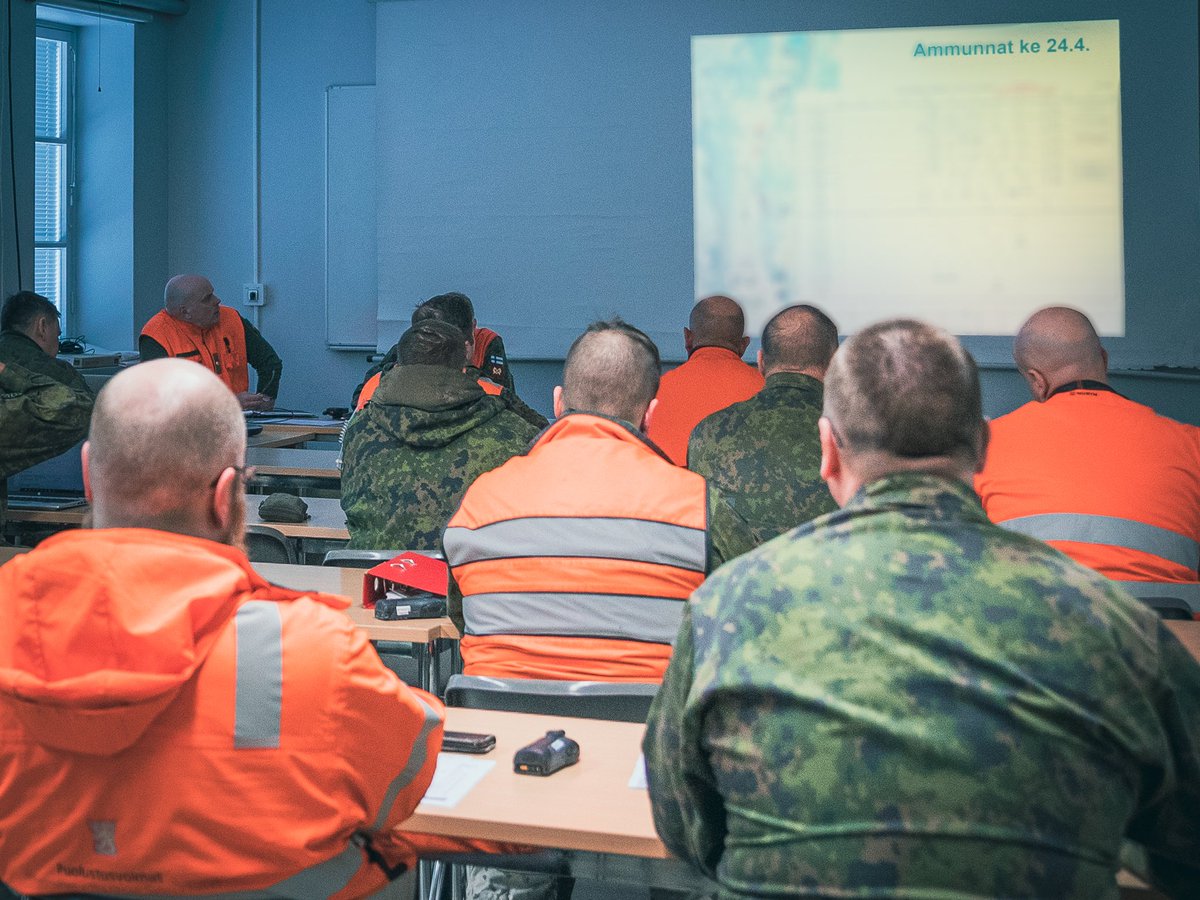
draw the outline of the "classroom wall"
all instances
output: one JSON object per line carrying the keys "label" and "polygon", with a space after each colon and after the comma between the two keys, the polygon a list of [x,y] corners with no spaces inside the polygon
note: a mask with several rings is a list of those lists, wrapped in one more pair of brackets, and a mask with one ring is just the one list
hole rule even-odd
{"label": "classroom wall", "polygon": [[167,124],[169,209],[165,229],[169,272],[204,272],[213,282],[219,296],[253,321],[253,313],[241,305],[242,285],[254,280],[257,267],[268,297],[258,325],[285,361],[279,405],[316,410],[349,403],[349,395],[368,365],[363,353],[329,351],[325,345],[324,300],[324,96],[329,84],[373,83],[375,66],[374,6],[364,0],[337,2],[261,1],[260,260],[255,259],[254,5],[240,0],[204,0],[168,25]]}
{"label": "classroom wall", "polygon": [[[505,83],[500,79],[463,83],[463,72],[481,51],[492,61],[553,59],[555,78],[568,77],[574,61],[549,28],[526,28],[545,8],[529,0],[485,4],[472,0],[373,4],[358,0],[334,3],[261,1],[261,278],[267,285],[268,304],[262,311],[261,328],[286,360],[281,403],[315,409],[342,404],[366,366],[361,354],[331,351],[324,346],[323,240],[324,90],[330,84],[376,82],[376,16],[432,16],[431,43],[420,63],[429,74],[419,88],[441,80],[455,95]],[[209,0],[167,26],[169,64],[166,68],[167,212],[163,218],[168,272],[196,270],[208,273],[227,302],[239,305],[242,284],[254,275],[253,6],[236,0]],[[682,31],[697,9],[705,11],[707,31],[729,22],[730,4],[661,2],[650,17],[640,2],[586,3],[605,28],[607,49],[620,53],[623,27],[644,30],[628,39],[650,44],[663,30]],[[1130,396],[1152,396],[1179,417],[1200,423],[1196,382],[1177,379],[1152,382],[1139,378],[1130,381]],[[985,404],[990,414],[1000,414],[1026,400],[1017,374],[1002,368],[984,371]],[[558,381],[559,362],[517,363],[518,386],[536,408],[549,411],[548,388]],[[591,86],[554,87],[565,96],[589,90],[626,95],[649,89],[633,72],[588,67]],[[1197,154],[1193,144],[1165,155],[1164,164],[1184,181],[1184,218],[1197,218],[1196,175],[1185,164]],[[762,2],[736,4],[748,29],[779,27],[781,10],[796,19],[794,3]],[[674,260],[669,298],[682,325],[691,294],[691,267]],[[1197,362],[1198,330],[1189,326],[1163,338],[1172,342],[1172,356]],[[448,116],[435,93],[409,105],[424,117],[420,127],[436,131]],[[1180,230],[1159,251],[1139,264],[1166,268],[1177,281]],[[531,78],[508,88],[513,109],[526,102],[543,103],[543,85]],[[1178,306],[1185,324],[1197,319],[1185,290],[1154,315],[1156,321]],[[468,26],[465,43],[448,40],[436,17]],[[616,311],[601,297],[576,310],[583,319]],[[1194,58],[1171,77],[1195,92]],[[1142,130],[1154,109],[1133,109],[1125,127]],[[1195,136],[1198,118],[1194,101],[1180,132]],[[662,292],[650,291],[638,296],[638,303],[662,305]],[[1014,17],[1030,19],[1030,2],[1012,2]],[[393,267],[381,269],[381,283],[405,277]],[[479,298],[481,321],[489,321],[487,291]],[[598,271],[594,260],[577,260],[580,272]],[[154,308],[138,307],[134,316],[138,327]],[[962,6],[933,0],[927,6],[946,11]],[[444,290],[455,274],[428,280]],[[1186,12],[1194,26],[1186,38],[1195,48],[1194,10]],[[1196,231],[1196,221],[1187,220],[1183,240]],[[381,246],[381,261],[401,250]],[[804,8],[828,12],[829,3],[816,3]],[[461,120],[456,127],[468,134],[473,122]],[[1127,190],[1142,190],[1146,184],[1136,179]],[[1106,1],[1108,10],[1133,5]],[[521,355],[537,355],[513,341]],[[682,185],[690,185],[690,172],[682,171]],[[669,115],[686,121],[685,108]],[[1154,241],[1150,233],[1140,238],[1143,246]],[[1171,72],[1180,66],[1159,60]],[[559,168],[553,178],[571,177]]]}

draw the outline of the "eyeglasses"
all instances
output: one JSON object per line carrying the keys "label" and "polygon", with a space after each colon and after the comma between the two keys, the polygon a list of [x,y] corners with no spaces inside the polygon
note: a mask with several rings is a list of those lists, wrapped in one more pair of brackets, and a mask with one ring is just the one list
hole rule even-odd
{"label": "eyeglasses", "polygon": [[255,465],[244,465],[242,466],[228,466],[223,469],[210,484],[210,488],[215,488],[224,472],[229,469],[233,470],[243,482],[249,482],[255,475],[257,470]]}

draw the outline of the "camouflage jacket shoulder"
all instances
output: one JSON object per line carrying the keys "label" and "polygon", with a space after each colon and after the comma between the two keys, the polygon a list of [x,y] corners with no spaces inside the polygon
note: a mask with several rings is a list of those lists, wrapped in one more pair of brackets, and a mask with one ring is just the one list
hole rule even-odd
{"label": "camouflage jacket shoulder", "polygon": [[63,452],[86,436],[94,400],[90,391],[71,387],[56,379],[29,369],[17,363],[0,361],[0,478],[5,478]]}
{"label": "camouflage jacket shoulder", "polygon": [[1123,836],[1145,843],[1160,871],[1196,879],[1200,829],[1200,668],[1150,611],[1111,583],[1038,542],[991,525],[968,484],[908,474],[870,484],[844,508],[783,535],[719,569],[692,597],[644,739],[656,825],[670,848],[719,879],[728,896],[828,896],[817,889],[869,890],[877,897],[1053,896],[1073,898],[1116,897],[1113,885]]}
{"label": "camouflage jacket shoulder", "polygon": [[821,414],[823,394],[821,381],[806,375],[794,373],[774,373],[759,394],[710,415],[694,428],[688,446],[688,467],[719,487],[729,502],[750,525],[756,543],[762,543],[802,523],[838,508],[819,474],[821,455],[817,424]]}

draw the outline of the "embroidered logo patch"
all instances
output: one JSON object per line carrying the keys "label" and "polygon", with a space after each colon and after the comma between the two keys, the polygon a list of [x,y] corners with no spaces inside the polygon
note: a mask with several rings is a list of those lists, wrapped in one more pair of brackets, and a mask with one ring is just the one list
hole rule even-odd
{"label": "embroidered logo patch", "polygon": [[93,849],[96,854],[108,856],[117,856],[117,851],[115,837],[116,822],[109,820],[90,820],[88,824],[92,833]]}

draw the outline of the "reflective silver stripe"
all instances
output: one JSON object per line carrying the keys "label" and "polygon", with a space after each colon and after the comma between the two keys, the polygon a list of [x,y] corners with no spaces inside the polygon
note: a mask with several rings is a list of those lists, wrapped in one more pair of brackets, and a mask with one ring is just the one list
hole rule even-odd
{"label": "reflective silver stripe", "polygon": [[1044,541],[1068,541],[1110,545],[1152,554],[1180,565],[1195,573],[1200,565],[1200,544],[1173,531],[1128,519],[1107,516],[1062,513],[1020,517],[997,523],[1008,529]]}
{"label": "reflective silver stripe", "polygon": [[424,720],[419,733],[414,740],[410,754],[405,766],[389,785],[386,791],[378,814],[373,827],[377,830],[382,829],[400,791],[409,785],[421,770],[427,760],[426,745],[429,734],[441,721],[441,715],[418,695],[417,698],[424,711]]}
{"label": "reflective silver stripe", "polygon": [[467,633],[472,635],[521,634],[623,639],[673,644],[681,621],[684,600],[621,595],[572,593],[491,593],[465,596],[462,603]]}
{"label": "reflective silver stripe", "polygon": [[278,748],[280,741],[282,694],[282,624],[278,604],[268,601],[252,601],[243,605],[236,614],[236,635],[237,639],[234,744],[235,748]]}
{"label": "reflective silver stripe", "polygon": [[1200,612],[1200,583],[1178,583],[1134,581],[1115,581],[1125,590],[1136,597],[1150,597],[1177,598],[1187,603],[1193,613]]}
{"label": "reflective silver stripe", "polygon": [[444,540],[448,561],[455,566],[487,560],[527,556],[554,557],[611,558],[667,565],[699,572],[705,571],[707,559],[705,530],[678,525],[632,518],[569,517],[528,517],[503,521],[473,529],[456,526],[446,529]]}

